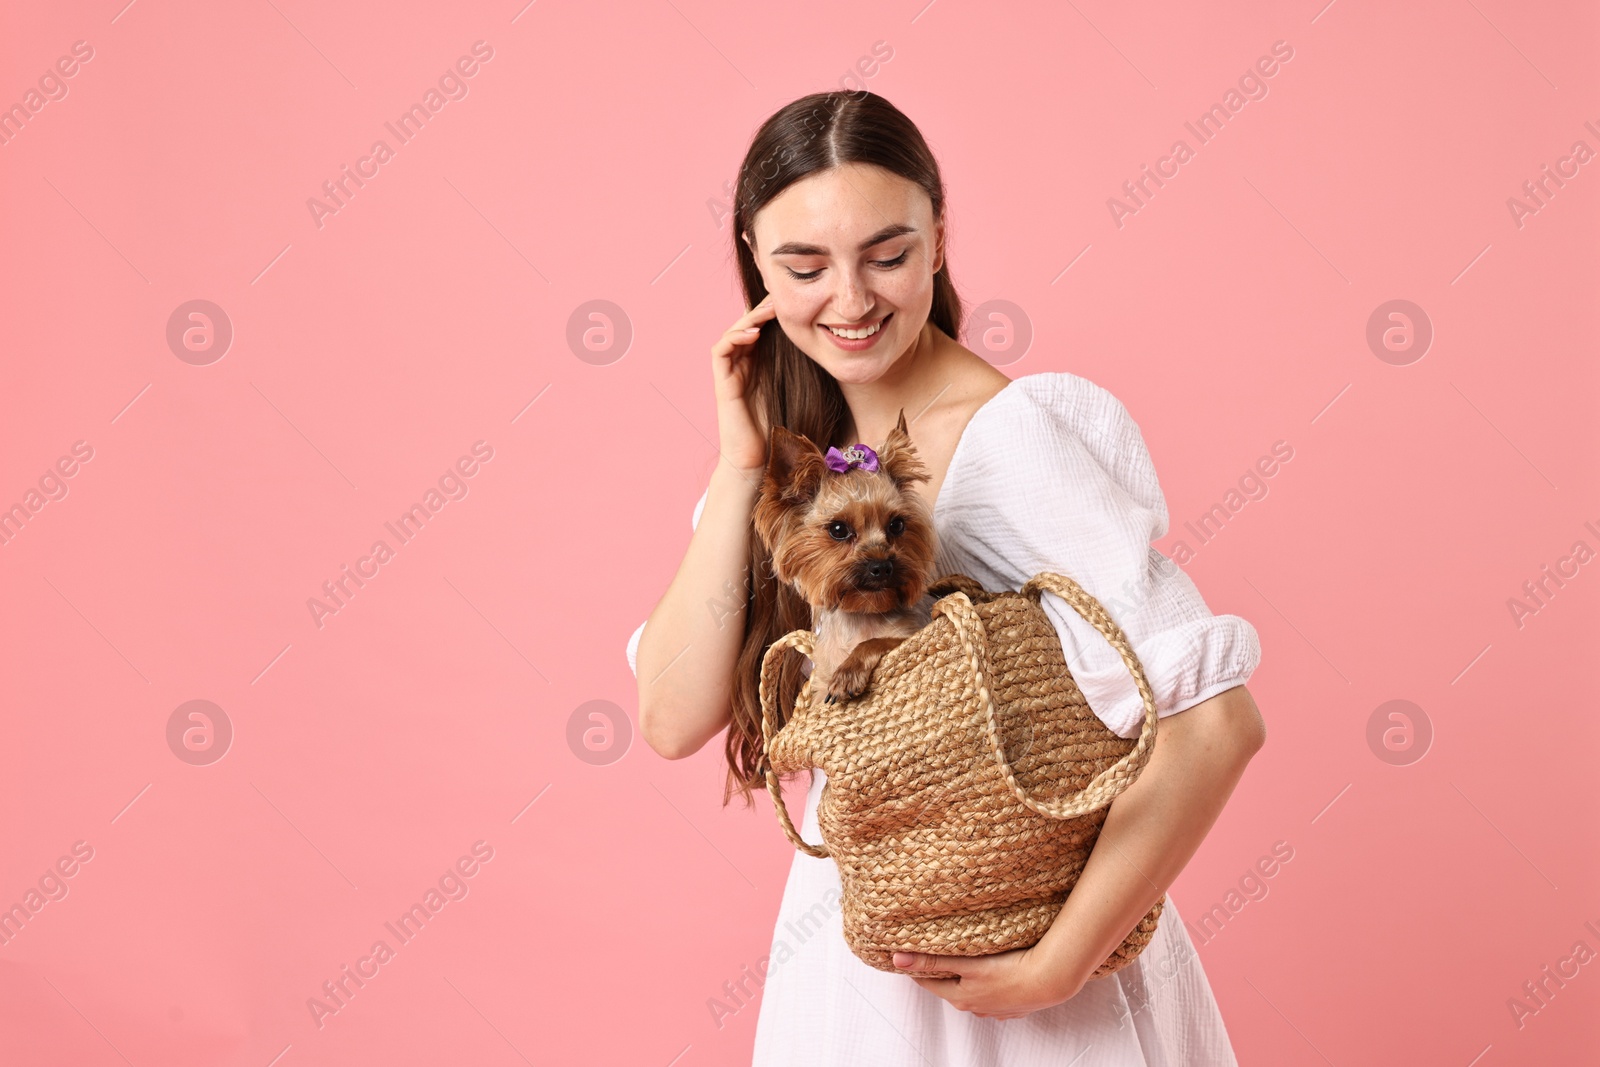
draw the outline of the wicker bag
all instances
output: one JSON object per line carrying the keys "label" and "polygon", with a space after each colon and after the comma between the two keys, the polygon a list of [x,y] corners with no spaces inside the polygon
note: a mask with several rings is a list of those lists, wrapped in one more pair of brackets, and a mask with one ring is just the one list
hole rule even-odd
{"label": "wicker bag", "polygon": [[[779,658],[788,647],[810,656],[815,643],[812,630],[796,630],[776,640],[765,653],[760,680],[766,783],[784,832],[800,851],[836,861],[841,876],[843,933],[854,954],[875,969],[904,973],[891,962],[895,950],[974,957],[1032,946],[1046,933],[1081,874],[1111,803],[1140,773],[1155,742],[1158,712],[1144,672],[1125,635],[1096,599],[1065,575],[1041,571],[1018,591],[988,592],[966,575],[949,574],[933,583],[933,621],[883,656],[867,690],[854,699],[824,704],[808,678],[784,727],[777,729],[775,702]],[[1115,736],[1091,710],[1068,669],[1057,632],[1039,602],[1042,589],[1061,596],[1114,645],[1137,683],[1146,711],[1137,740]],[[815,767],[827,773],[817,818],[825,846],[810,846],[798,834],[781,797],[778,775]],[[1108,975],[1131,962],[1152,938],[1166,898],[1164,894],[1092,976]],[[928,971],[932,977],[955,977],[954,971]]]}

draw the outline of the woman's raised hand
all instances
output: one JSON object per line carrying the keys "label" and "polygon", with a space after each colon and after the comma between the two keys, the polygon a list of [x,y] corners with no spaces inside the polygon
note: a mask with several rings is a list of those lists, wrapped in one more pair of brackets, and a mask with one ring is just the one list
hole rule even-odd
{"label": "woman's raised hand", "polygon": [[755,412],[753,400],[748,391],[754,344],[759,336],[761,324],[774,318],[776,314],[771,293],[739,317],[711,349],[712,366],[722,455],[736,468],[745,473],[756,473],[765,467],[767,436],[764,413]]}

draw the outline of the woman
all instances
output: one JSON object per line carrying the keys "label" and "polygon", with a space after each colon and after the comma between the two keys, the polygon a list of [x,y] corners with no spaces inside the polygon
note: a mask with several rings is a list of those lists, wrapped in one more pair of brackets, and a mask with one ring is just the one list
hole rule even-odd
{"label": "woman", "polygon": [[[1193,855],[1264,737],[1264,724],[1244,684],[1260,658],[1256,633],[1243,618],[1211,615],[1189,578],[1149,544],[1166,530],[1166,507],[1138,427],[1111,394],[1075,374],[1040,373],[1011,380],[959,343],[961,311],[946,259],[944,192],[936,164],[917,128],[886,100],[868,91],[803,97],[774,114],[758,132],[740,169],[732,227],[748,309],[711,350],[722,453],[695,516],[695,531],[675,579],[629,646],[639,683],[640,734],[662,756],[685,758],[725,729],[729,788],[750,799],[760,755],[759,665],[767,645],[786,632],[811,625],[808,606],[774,578],[750,520],[774,422],[826,446],[882,442],[903,408],[930,479],[916,487],[935,511],[941,573],[959,570],[991,588],[1016,588],[1040,569],[1066,572],[1109,607],[1144,664],[1163,721],[1152,757],[1137,781],[1113,803],[1080,881],[1045,937],[1032,948],[981,957],[898,955],[904,976],[873,969],[855,957],[843,940],[834,862],[796,853],[781,907],[757,1027],[754,1063],[1173,1065],[1234,1064],[1225,1027],[1176,906],[1169,899],[1154,939],[1132,965],[1101,979],[1088,978],[1163,893]],[[1042,599],[1093,711],[1123,737],[1137,736],[1142,703],[1118,656],[1069,606],[1048,594]],[[817,841],[816,810],[825,774],[813,774],[802,834]],[[789,657],[778,706],[791,707],[805,668]],[[958,978],[919,977],[935,968],[957,971]]]}

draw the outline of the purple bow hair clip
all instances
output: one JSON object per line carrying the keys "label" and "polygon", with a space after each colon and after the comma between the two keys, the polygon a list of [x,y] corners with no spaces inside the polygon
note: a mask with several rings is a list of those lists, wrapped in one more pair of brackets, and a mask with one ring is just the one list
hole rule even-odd
{"label": "purple bow hair clip", "polygon": [[842,473],[854,467],[858,467],[869,472],[878,471],[878,456],[874,450],[862,443],[858,443],[842,451],[835,447],[830,447],[825,455],[825,462],[831,470]]}

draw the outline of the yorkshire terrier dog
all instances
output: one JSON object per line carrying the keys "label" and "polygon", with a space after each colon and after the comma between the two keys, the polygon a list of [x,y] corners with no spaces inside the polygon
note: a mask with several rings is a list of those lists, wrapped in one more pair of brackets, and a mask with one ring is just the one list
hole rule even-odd
{"label": "yorkshire terrier dog", "polygon": [[903,411],[879,452],[859,443],[843,450],[831,446],[825,455],[807,438],[778,425],[772,426],[765,476],[753,510],[753,526],[772,557],[772,575],[791,586],[810,604],[816,641],[812,656],[812,693],[826,693],[825,703],[854,698],[866,690],[883,655],[930,622],[933,598],[925,592],[934,575],[936,543],[933,517],[926,503],[910,486],[929,477],[910,440]]}

